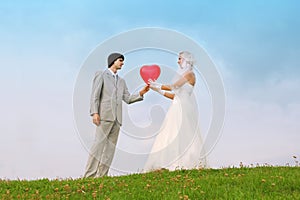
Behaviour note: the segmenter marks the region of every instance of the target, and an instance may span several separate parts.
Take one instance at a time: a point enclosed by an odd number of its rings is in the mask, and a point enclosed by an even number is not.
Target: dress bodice
[[[182,87],[177,88],[174,90],[175,94],[182,95],[191,95],[193,91],[194,86],[190,84],[187,82],[185,83],[181,86]]]

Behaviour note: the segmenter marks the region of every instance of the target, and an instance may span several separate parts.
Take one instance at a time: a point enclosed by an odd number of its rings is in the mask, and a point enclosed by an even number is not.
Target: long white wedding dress
[[[182,169],[189,169],[202,167],[206,167],[206,163],[205,152],[203,148],[203,144],[199,126],[197,102],[193,93],[193,86],[187,82],[180,87],[174,90],[175,96],[171,104],[160,129],[157,134],[151,151],[144,167],[143,171],[149,171],[163,168],[171,170]]]

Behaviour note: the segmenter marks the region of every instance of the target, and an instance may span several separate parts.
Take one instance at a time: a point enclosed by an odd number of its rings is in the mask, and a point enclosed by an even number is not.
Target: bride
[[[205,152],[203,148],[202,138],[200,132],[197,108],[197,103],[194,95],[193,94],[193,89],[196,82],[195,76],[193,69],[194,60],[192,54],[186,51],[184,51],[179,53],[178,62],[179,67],[174,82],[170,85],[166,85],[154,82],[150,80],[150,88],[167,98],[172,99],[172,103],[168,111],[160,129],[156,135],[156,137],[150,153],[143,170],[148,171],[155,170],[163,168],[171,170],[182,169],[190,169],[204,167],[206,166]]]

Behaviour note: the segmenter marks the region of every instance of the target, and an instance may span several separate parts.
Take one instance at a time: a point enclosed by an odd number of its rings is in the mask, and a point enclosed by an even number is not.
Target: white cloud
[[[235,90],[228,90],[227,113],[225,127],[221,138],[211,157],[212,166],[218,167],[221,165],[227,167],[230,165],[238,165],[240,161],[248,164],[265,163],[276,165],[282,165],[293,162],[291,156],[299,154],[300,150],[298,143],[300,140],[300,126],[298,122],[300,119],[300,100],[297,91],[299,91],[299,80],[281,80],[278,82],[274,82],[274,79],[270,79],[258,88],[247,88],[243,94]]]

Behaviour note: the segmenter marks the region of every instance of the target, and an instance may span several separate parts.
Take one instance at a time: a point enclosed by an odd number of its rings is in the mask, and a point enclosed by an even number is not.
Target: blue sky
[[[210,156],[212,166],[219,167],[239,164],[239,162],[281,164],[292,163],[292,155],[300,156],[296,141],[300,140],[300,126],[298,125],[300,109],[300,58],[300,18],[298,10],[300,4],[297,0],[278,1],[202,1],[194,0],[186,2],[180,1],[85,1],[0,1],[0,19],[1,29],[0,33],[1,89],[1,122],[0,130],[2,138],[0,148],[0,177],[14,178],[65,177],[78,177],[82,175],[87,156],[87,152],[78,139],[73,119],[72,96],[76,79],[82,64],[92,50],[102,42],[113,36],[128,30],[145,27],[160,27],[174,30],[186,35],[194,40],[205,49],[216,65],[223,79],[227,97],[227,113],[223,133],[215,149]],[[63,166],[59,164],[69,158],[69,163]],[[70,171],[69,166],[78,166]],[[19,167],[21,163],[25,164],[23,168]]]

